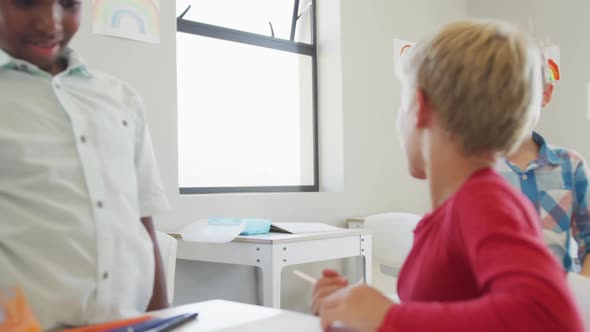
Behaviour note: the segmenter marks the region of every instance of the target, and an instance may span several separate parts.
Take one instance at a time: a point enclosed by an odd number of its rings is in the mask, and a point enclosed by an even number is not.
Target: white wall
[[[320,84],[322,183],[331,192],[287,194],[247,194],[179,196],[177,184],[175,61],[175,10],[173,1],[162,0],[162,44],[153,45],[91,34],[90,2],[83,9],[83,26],[73,44],[93,67],[112,73],[131,83],[145,97],[148,119],[164,181],[173,209],[156,220],[160,229],[171,230],[192,220],[209,216],[253,216],[270,218],[277,221],[317,221],[341,225],[346,218],[393,210],[423,212],[428,208],[425,186],[408,176],[395,131],[395,119],[399,96],[399,84],[393,76],[393,37],[415,40],[442,24],[466,16],[467,0],[318,0]],[[252,269],[201,263],[179,262],[177,274],[177,303],[217,297],[252,302],[256,299],[252,290],[255,274]],[[287,296],[286,306],[299,308],[307,301],[299,296]],[[301,293],[297,286],[284,288],[286,294]]]
[[[516,1],[504,0],[468,0],[468,15],[473,17],[494,18],[500,18],[517,24],[521,27],[528,30],[531,21],[535,36],[543,42],[548,38],[552,42],[561,45],[561,81],[557,82],[553,102],[541,113],[541,119],[538,129],[551,143],[575,149],[587,159],[590,158],[590,123],[586,116],[586,82],[590,82],[590,45],[587,40],[590,35],[590,21],[587,14],[590,10],[590,2],[582,0],[564,1],[538,0],[520,0]]]

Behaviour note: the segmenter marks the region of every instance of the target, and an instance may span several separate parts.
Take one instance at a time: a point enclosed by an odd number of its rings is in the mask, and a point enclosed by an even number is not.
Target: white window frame
[[[312,90],[313,98],[312,102],[313,108],[312,112],[313,148],[313,185],[258,186],[238,187],[180,187],[179,191],[181,195],[222,193],[293,192],[319,192],[319,187],[318,110],[318,94],[316,28],[315,0],[310,0],[309,4],[302,11],[310,11],[311,19],[311,44],[294,42],[298,19],[304,14],[299,12],[300,0],[293,0],[294,4],[291,24],[290,39],[288,40],[248,32],[184,19],[185,14],[191,9],[189,5],[177,19],[177,31],[190,34],[240,43],[303,55],[310,56],[312,60]]]

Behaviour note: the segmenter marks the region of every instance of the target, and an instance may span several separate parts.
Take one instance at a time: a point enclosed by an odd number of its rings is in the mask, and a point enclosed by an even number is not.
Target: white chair
[[[413,231],[422,217],[411,213],[395,212],[372,215],[364,219],[364,228],[373,232],[373,286],[384,293],[395,298],[397,291],[397,276],[413,244]]]
[[[168,299],[170,305],[172,305],[174,296],[174,286],[175,274],[177,251],[177,243],[176,239],[169,235],[160,231],[156,231],[157,238],[160,251],[162,258],[163,266],[166,279],[167,287]]]
[[[575,299],[578,305],[579,311],[582,315],[582,318],[585,325],[585,331],[590,332],[590,279],[587,278],[575,273],[568,273],[568,281],[571,289],[573,293]]]

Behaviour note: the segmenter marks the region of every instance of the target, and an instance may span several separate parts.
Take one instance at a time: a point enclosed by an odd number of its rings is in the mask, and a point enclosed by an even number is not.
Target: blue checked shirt
[[[571,150],[553,147],[547,144],[542,136],[534,132],[533,138],[540,147],[539,159],[532,161],[524,171],[507,160],[501,163],[499,170],[504,177],[527,196],[536,207],[540,217],[545,241],[551,250],[563,264],[564,268],[569,271],[573,270],[574,260],[570,253],[570,239],[572,235],[578,246],[577,257],[581,263],[590,252],[590,196],[588,184],[589,171],[586,162],[579,154]]]

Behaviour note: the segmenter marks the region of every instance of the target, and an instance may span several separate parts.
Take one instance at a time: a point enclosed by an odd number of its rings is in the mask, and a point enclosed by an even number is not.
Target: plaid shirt
[[[539,159],[532,161],[524,171],[507,160],[500,164],[499,171],[505,178],[528,197],[536,207],[540,216],[545,240],[550,249],[562,262],[565,269],[571,271],[573,267],[573,261],[569,251],[571,234],[578,245],[578,258],[581,263],[590,252],[590,195],[588,183],[589,171],[586,162],[579,154],[571,150],[553,147],[547,144],[542,136],[533,132],[533,138],[540,147]]]

